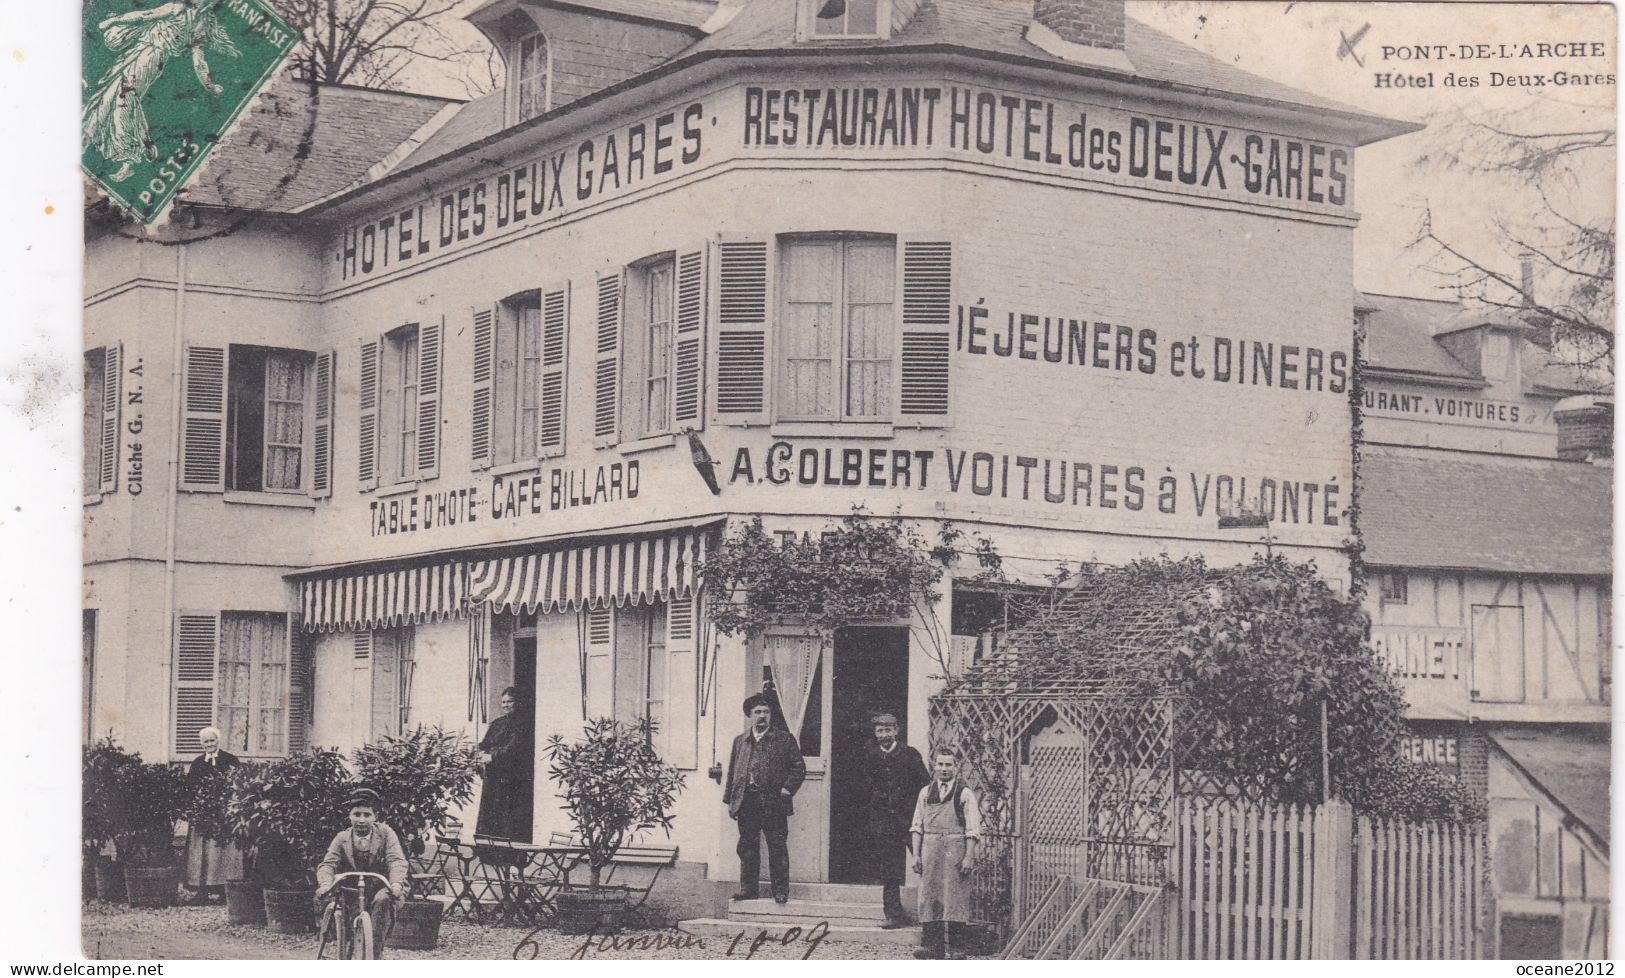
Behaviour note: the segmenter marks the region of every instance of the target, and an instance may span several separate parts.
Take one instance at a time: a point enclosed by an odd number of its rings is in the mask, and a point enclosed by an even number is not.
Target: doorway
[[[909,629],[902,627],[849,627],[836,630],[833,646],[832,702],[829,753],[830,791],[829,878],[833,883],[879,883],[870,853],[867,807],[870,787],[867,779],[865,753],[873,738],[872,717],[882,712],[895,714],[903,731],[907,731]]]

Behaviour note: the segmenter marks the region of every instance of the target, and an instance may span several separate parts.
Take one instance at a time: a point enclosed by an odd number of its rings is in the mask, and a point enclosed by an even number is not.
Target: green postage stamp
[[[154,5],[136,0],[85,0],[83,30],[82,168],[114,201],[143,224],[152,224],[197,172],[205,159],[294,47],[299,37],[263,0],[172,0]]]

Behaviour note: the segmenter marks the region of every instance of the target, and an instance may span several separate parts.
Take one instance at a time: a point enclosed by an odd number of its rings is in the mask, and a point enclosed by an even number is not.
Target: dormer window
[[[1481,354],[1481,373],[1487,381],[1505,381],[1511,379],[1513,362],[1513,349],[1510,335],[1486,329],[1482,339]]]
[[[548,82],[548,46],[545,36],[539,31],[521,39],[518,43],[516,66],[515,90],[517,94],[517,117],[520,122],[547,112],[549,100]]]
[[[801,40],[814,40],[854,38],[885,38],[890,34],[890,0],[801,0]]]

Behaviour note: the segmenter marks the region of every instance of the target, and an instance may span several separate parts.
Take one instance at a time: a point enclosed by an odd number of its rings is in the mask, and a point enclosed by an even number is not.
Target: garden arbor
[[[984,837],[978,861],[973,906],[978,918],[998,923],[1015,953],[1087,957],[1159,956],[1163,893],[1169,879],[1180,762],[1185,704],[1167,682],[1166,660],[1178,632],[1176,614],[1181,601],[1204,600],[1208,582],[1198,574],[1151,582],[1122,575],[1088,575],[1063,598],[1034,608],[996,654],[970,665],[931,700],[932,744],[954,746],[961,754],[961,772],[983,797]]]

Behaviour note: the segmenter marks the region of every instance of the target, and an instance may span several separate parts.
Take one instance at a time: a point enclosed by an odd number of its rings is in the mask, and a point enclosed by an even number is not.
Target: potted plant
[[[128,896],[132,906],[165,907],[174,905],[179,887],[181,869],[175,851],[175,829],[188,804],[188,790],[184,773],[176,766],[160,763],[140,763],[120,766],[116,780],[119,810],[115,812],[115,843],[124,866]]]
[[[395,830],[409,858],[416,860],[430,849],[434,835],[446,827],[448,807],[464,805],[471,800],[477,768],[477,748],[458,734],[421,726],[398,736],[387,737],[357,749],[353,756],[360,782],[379,794],[378,820]],[[443,908],[438,902],[406,899],[397,909],[392,945],[408,949],[433,949],[437,944]]]
[[[119,772],[123,767],[141,764],[139,756],[119,748],[110,736],[82,748],[82,855],[91,872],[95,896],[103,901],[121,902],[127,899],[123,866],[117,859],[114,841],[117,811],[121,808]]]
[[[335,750],[314,750],[255,767],[244,767],[233,779],[233,790],[227,806],[227,818],[240,845],[252,846],[253,877],[264,887],[263,899],[268,926],[286,933],[304,933],[314,929],[315,870],[333,837],[347,825],[344,807],[353,786],[342,756]]]
[[[670,833],[673,799],[684,786],[683,775],[662,761],[651,744],[656,725],[646,717],[629,727],[607,717],[589,722],[580,741],[567,744],[556,734],[549,739],[544,751],[550,763],[549,778],[560,784],[565,808],[575,826],[590,872],[590,885],[587,889],[569,888],[558,895],[560,929],[566,934],[615,933],[621,929],[626,899],[625,888],[602,886],[602,875],[619,847],[639,833],[658,828]]]

